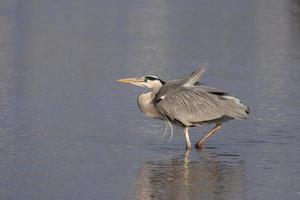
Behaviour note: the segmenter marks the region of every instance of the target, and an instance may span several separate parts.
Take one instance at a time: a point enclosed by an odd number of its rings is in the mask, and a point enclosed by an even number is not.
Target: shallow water
[[[300,178],[299,174],[300,156],[300,102],[300,2],[296,0],[250,1],[229,0],[225,2],[206,0],[197,1],[137,0],[133,1],[55,0],[0,0],[0,199],[40,200],[45,199],[222,199],[287,199],[292,200],[300,198]],[[181,129],[177,128],[171,142],[161,139],[164,129],[163,122],[146,118],[137,108],[136,97],[143,89],[117,83],[117,78],[155,74],[167,80],[188,74],[200,63],[208,63],[208,70],[203,79],[206,84],[224,89],[238,96],[252,109],[248,120],[227,122],[222,129],[207,141],[206,149],[184,153],[184,141]],[[191,129],[192,142],[198,140],[210,127]]]

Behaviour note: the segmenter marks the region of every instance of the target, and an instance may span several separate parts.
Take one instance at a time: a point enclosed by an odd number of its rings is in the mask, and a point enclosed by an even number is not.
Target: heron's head
[[[161,86],[166,83],[159,78],[155,76],[151,75],[147,75],[139,78],[129,78],[121,79],[117,80],[118,82],[131,84],[136,85],[142,87],[146,87],[152,89],[157,89],[161,87]]]

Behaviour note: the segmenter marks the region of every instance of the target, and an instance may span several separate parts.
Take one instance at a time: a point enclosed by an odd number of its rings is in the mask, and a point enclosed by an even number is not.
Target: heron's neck
[[[153,103],[153,99],[155,98],[155,94],[157,94],[153,92],[153,89],[152,91],[145,93],[140,94],[137,99],[140,110],[148,116],[151,117],[157,118],[161,118],[161,117],[154,104]]]
[[[163,85],[157,85],[156,87],[150,88],[152,89],[148,92],[151,93],[153,96],[154,99],[154,96],[158,93],[162,86]]]

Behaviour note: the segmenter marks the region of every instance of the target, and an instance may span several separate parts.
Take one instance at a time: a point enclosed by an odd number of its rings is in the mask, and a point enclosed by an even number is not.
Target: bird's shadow
[[[135,199],[209,199],[245,199],[245,184],[246,180],[245,166],[245,162],[240,159],[238,155],[212,153],[205,149],[200,151],[188,151],[183,155],[177,156],[169,159],[163,160],[146,161],[142,166],[138,174],[134,188],[134,193]]]

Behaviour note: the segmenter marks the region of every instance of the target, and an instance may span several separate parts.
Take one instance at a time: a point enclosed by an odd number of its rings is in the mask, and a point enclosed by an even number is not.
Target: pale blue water
[[[231,0],[227,1],[205,0],[174,1],[166,0],[101,0],[63,0],[0,0],[0,200],[126,199],[227,199],[250,199],[295,200],[300,198],[299,170],[300,160],[300,138],[299,134],[300,112],[300,4],[298,0],[248,1]],[[184,152],[184,141],[181,129],[177,129],[170,143],[161,139],[164,129],[163,122],[146,118],[139,110],[136,104],[136,97],[143,89],[117,83],[118,78],[156,74],[167,80],[184,76],[203,63],[208,63],[209,67],[203,81],[212,86],[226,90],[240,97],[251,109],[251,115],[247,121],[232,121],[225,124],[222,129],[207,141],[206,148],[201,151],[192,150],[187,156]],[[210,127],[191,129],[192,142],[198,140]]]

